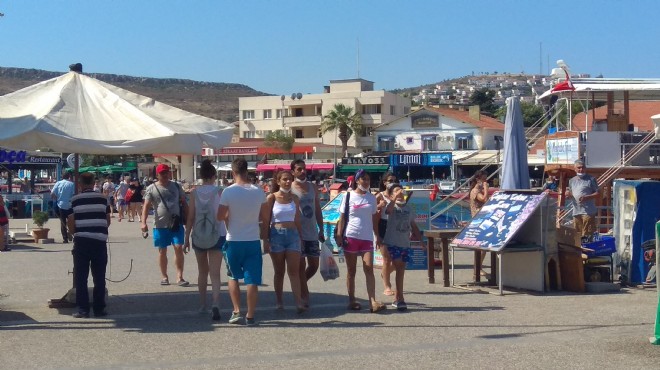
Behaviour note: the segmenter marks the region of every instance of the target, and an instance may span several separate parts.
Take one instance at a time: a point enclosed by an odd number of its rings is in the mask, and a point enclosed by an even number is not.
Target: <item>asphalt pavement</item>
[[[194,255],[186,255],[184,277],[192,283],[189,287],[161,286],[152,239],[142,239],[138,223],[119,222],[114,218],[110,230],[110,259],[107,276],[118,283],[109,282],[108,316],[101,319],[76,319],[71,316],[75,309],[52,309],[47,307],[48,299],[62,297],[72,285],[70,244],[61,244],[58,219],[47,222],[56,244],[17,243],[11,252],[0,253],[0,369],[106,369],[126,368],[130,369],[315,368],[483,368],[492,369],[531,368],[602,369],[617,368],[658,369],[660,346],[651,346],[647,340],[653,333],[658,298],[655,290],[625,289],[618,293],[602,294],[576,294],[561,292],[543,294],[509,291],[503,296],[481,292],[442,286],[440,269],[436,273],[436,284],[427,283],[426,271],[407,271],[405,286],[408,312],[390,310],[372,315],[366,308],[358,312],[346,310],[345,266],[340,264],[341,278],[325,283],[318,274],[309,282],[312,295],[310,311],[297,315],[292,295],[285,293],[285,310],[276,310],[272,282],[272,265],[268,256],[264,256],[264,286],[260,287],[257,327],[247,327],[227,324],[231,307],[224,282],[226,272],[223,265],[222,321],[213,323],[208,315],[198,314],[197,271]],[[467,282],[472,277],[470,252],[456,252],[457,282]],[[358,268],[356,295],[367,308],[365,281],[362,271]],[[20,231],[32,220],[10,220],[10,229]],[[390,298],[382,295],[383,288],[376,269],[377,297],[390,304]],[[170,250],[170,281],[175,277],[172,254]],[[284,292],[291,291],[286,278]]]

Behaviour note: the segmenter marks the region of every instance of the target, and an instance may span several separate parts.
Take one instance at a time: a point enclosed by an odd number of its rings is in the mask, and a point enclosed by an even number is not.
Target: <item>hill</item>
[[[106,74],[91,73],[87,75],[135,93],[147,96],[161,102],[181,109],[212,118],[232,122],[238,120],[238,97],[260,96],[269,95],[241,84],[204,82],[169,78],[165,79]],[[0,96],[46,80],[60,76],[63,72],[52,72],[33,69],[11,68],[0,67]]]

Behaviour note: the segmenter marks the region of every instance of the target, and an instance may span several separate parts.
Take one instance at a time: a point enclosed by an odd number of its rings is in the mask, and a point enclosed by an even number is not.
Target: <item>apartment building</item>
[[[335,144],[340,145],[336,132],[331,132],[321,135],[321,125],[324,116],[334,109],[335,104],[344,104],[362,115],[364,131],[353,135],[348,142],[349,153],[371,152],[373,142],[370,134],[374,127],[410,113],[411,100],[382,90],[374,90],[374,82],[362,79],[349,79],[345,80],[331,80],[329,86],[325,86],[322,94],[295,94],[278,96],[246,97],[239,98],[239,134],[241,139],[264,139],[269,133],[279,130],[283,130],[295,138],[297,144],[305,144],[314,146],[314,158],[331,158]]]

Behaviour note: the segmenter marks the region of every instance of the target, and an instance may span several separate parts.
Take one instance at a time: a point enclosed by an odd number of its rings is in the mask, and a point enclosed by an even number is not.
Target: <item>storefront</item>
[[[442,153],[399,153],[390,155],[390,163],[394,173],[399,179],[414,182],[424,182],[431,180],[449,178],[453,178],[452,170],[453,166],[452,153],[448,152]]]
[[[350,176],[360,169],[363,169],[372,176],[372,183],[376,183],[375,180],[378,180],[383,173],[387,172],[390,168],[390,157],[386,156],[367,156],[361,157],[343,158],[338,172],[344,177]]]

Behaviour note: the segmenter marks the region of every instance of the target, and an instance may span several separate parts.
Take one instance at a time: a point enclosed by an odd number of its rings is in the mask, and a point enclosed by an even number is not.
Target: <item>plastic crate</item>
[[[586,243],[581,246],[593,250],[593,252],[584,252],[588,257],[605,256],[609,256],[617,251],[616,248],[615,238],[611,236],[602,236],[601,239],[590,243]]]

